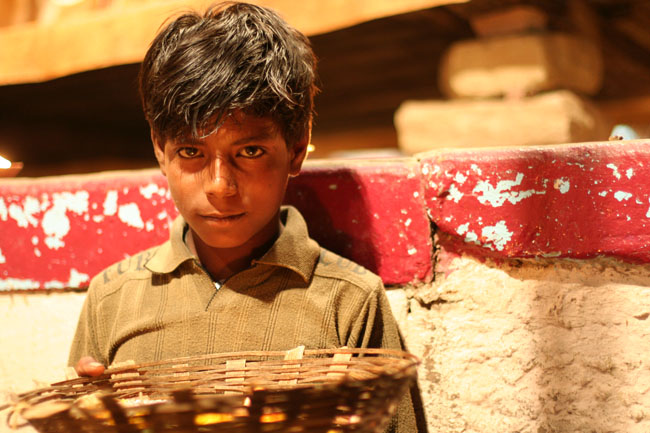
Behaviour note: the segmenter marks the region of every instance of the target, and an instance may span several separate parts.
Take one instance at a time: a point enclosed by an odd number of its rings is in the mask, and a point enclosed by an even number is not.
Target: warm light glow
[[[1,156],[0,157],[0,169],[6,169],[10,168],[12,164],[11,161],[8,160]]]
[[[52,3],[57,6],[72,6],[83,2],[85,0],[51,0]]]
[[[210,425],[219,423],[228,422],[234,420],[234,416],[230,414],[218,413],[203,413],[195,415],[195,425],[200,426]]]
[[[315,151],[315,146],[312,144],[308,144],[307,148],[307,152],[309,153]]]

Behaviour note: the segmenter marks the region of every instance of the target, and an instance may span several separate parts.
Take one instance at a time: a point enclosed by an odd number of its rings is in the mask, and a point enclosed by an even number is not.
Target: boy
[[[68,361],[82,375],[99,375],[109,363],[131,360],[140,362],[210,353],[252,350],[287,350],[303,344],[306,348],[363,347],[401,348],[400,337],[380,279],[369,272],[360,274],[347,271],[345,260],[319,247],[308,235],[304,220],[295,208],[281,206],[289,177],[299,174],[310,141],[316,62],[308,40],[270,10],[240,2],[214,6],[203,15],[189,12],[171,21],[155,38],[143,61],[139,80],[143,108],[151,129],[154,151],[180,215],[172,225],[170,240],[110,267],[91,281]],[[413,407],[407,396],[400,407],[396,427],[403,432],[416,431]]]

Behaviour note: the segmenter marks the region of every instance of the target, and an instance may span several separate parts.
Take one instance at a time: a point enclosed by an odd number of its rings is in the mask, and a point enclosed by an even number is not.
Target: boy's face
[[[305,157],[309,136],[289,150],[281,133],[271,120],[250,116],[237,112],[228,118],[216,132],[204,138],[168,140],[164,143],[154,142],[155,154],[163,173],[167,178],[171,194],[180,213],[185,219],[196,236],[194,240],[216,249],[242,248],[251,251],[263,245],[276,235],[278,227],[278,212],[283,199],[289,176],[298,174]]]

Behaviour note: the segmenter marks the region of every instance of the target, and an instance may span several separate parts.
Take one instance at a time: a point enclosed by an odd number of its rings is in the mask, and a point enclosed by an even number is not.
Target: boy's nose
[[[207,195],[212,195],[222,197],[235,195],[237,192],[237,186],[233,170],[229,163],[222,158],[215,158],[214,162],[209,166],[205,189]]]

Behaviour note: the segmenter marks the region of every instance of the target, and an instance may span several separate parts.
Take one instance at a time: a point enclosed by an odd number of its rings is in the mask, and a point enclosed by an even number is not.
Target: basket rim
[[[404,350],[376,348],[351,348],[343,347],[327,349],[304,349],[303,358],[294,360],[284,360],[280,358],[286,355],[288,351],[248,351],[226,352],[180,357],[140,363],[132,363],[126,364],[122,363],[107,367],[105,371],[99,376],[89,377],[84,376],[52,383],[48,386],[33,389],[16,395],[16,402],[10,403],[0,406],[1,411],[39,395],[49,392],[62,391],[68,387],[90,385],[111,380],[112,376],[160,366],[180,364],[192,361],[205,361],[223,359],[244,359],[250,357],[264,357],[277,358],[265,361],[278,361],[288,363],[298,363],[307,361],[321,355],[349,354],[354,355],[386,355],[409,362],[396,370],[403,371],[420,364],[420,358]],[[358,356],[354,359],[362,359]]]

